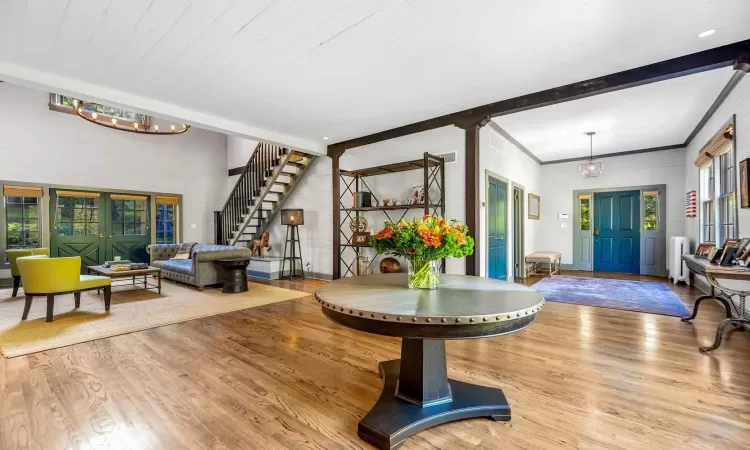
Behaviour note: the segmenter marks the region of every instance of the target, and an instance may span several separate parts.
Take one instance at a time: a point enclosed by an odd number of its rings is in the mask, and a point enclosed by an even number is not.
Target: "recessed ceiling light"
[[[323,140],[327,140],[330,138],[326,137],[323,137]]]
[[[698,34],[698,37],[701,38],[707,37],[715,33],[717,31],[714,29],[709,29]]]

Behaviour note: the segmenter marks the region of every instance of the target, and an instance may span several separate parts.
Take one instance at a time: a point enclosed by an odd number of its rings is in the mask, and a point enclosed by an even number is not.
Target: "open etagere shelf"
[[[333,243],[339,247],[335,270],[342,277],[361,275],[358,261],[363,249],[372,248],[368,245],[352,245],[352,233],[349,226],[352,219],[359,219],[361,213],[370,212],[382,212],[388,221],[396,223],[405,217],[409,211],[422,210],[425,215],[444,215],[445,207],[445,162],[442,158],[425,152],[423,158],[415,160],[357,170],[339,170],[340,181],[338,211],[334,216],[334,228],[338,228],[338,242]],[[376,205],[382,203],[366,182],[369,177],[417,170],[423,171],[423,183],[425,194],[425,204],[412,204],[364,207],[350,207],[357,192],[370,192]],[[377,251],[370,261],[370,266],[376,261]],[[379,224],[371,228],[381,228]],[[410,187],[404,186],[405,191]],[[355,256],[349,258],[350,253]]]

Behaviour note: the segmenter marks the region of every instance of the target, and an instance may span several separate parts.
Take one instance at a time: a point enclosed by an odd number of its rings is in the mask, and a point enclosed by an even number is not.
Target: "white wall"
[[[48,110],[49,94],[0,82],[0,180],[19,181],[101,188],[182,194],[183,240],[213,243],[213,211],[221,206],[226,196],[227,160],[225,135],[196,128],[178,136],[147,136],[115,131],[88,123],[73,115]]]
[[[573,264],[573,190],[628,187],[663,184],[667,184],[666,215],[666,229],[667,237],[685,235],[685,149],[673,149],[663,151],[606,158],[602,158],[604,173],[597,178],[583,178],[578,171],[580,161],[567,163],[543,165],[541,171],[543,182],[541,200],[541,216],[537,242],[537,250],[553,250],[562,252],[562,264]],[[570,219],[558,219],[558,213],[567,213]],[[561,222],[567,222],[567,228],[561,228]]]
[[[540,195],[542,189],[541,166],[490,126],[481,129],[480,138],[480,206],[486,201],[486,171],[488,170],[508,180],[508,232],[506,238],[507,244],[508,280],[513,280],[514,275],[513,260],[513,243],[515,239],[513,227],[514,207],[512,185],[516,183],[524,187],[524,197],[522,201],[525,209],[528,203],[527,199],[529,193]],[[525,236],[524,241],[524,251],[526,255],[537,250],[536,242],[540,225],[540,220],[528,220],[528,215],[525,211],[523,215]],[[480,276],[487,276],[487,260],[488,246],[486,222],[486,206],[481,206],[480,211],[479,233],[482,241],[482,248],[480,252]]]
[[[698,193],[699,185],[699,172],[694,163],[699,152],[730,118],[736,113],[736,125],[735,136],[737,177],[739,173],[739,162],[750,157],[750,77],[746,74],[736,87],[693,140],[688,147],[684,166],[685,174],[685,192],[694,190]],[[738,208],[738,215],[739,237],[750,237],[750,209]],[[699,217],[687,219],[686,235],[689,237],[694,248],[699,238]]]
[[[227,164],[228,170],[246,166],[250,158],[254,152],[258,143],[259,142],[235,136],[227,136],[226,139]],[[227,188],[226,192],[227,196],[231,193],[240,175],[234,175],[227,178]]]
[[[709,120],[688,147],[684,166],[685,176],[685,191],[695,190],[697,193],[699,186],[699,179],[698,170],[694,164],[695,159],[700,151],[713,136],[732,116],[736,114],[735,144],[737,168],[736,179],[739,179],[739,162],[750,157],[750,76],[745,75],[729,96]],[[750,237],[750,209],[740,209],[738,199],[738,237]],[[687,219],[686,235],[690,238],[693,250],[699,238],[699,217]],[[750,290],[750,283],[720,280],[722,284],[741,289]],[[750,305],[746,308],[750,311]]]
[[[446,165],[446,216],[463,222],[465,209],[464,166],[464,130],[450,126],[347,150],[340,160],[340,168],[350,170],[422,158],[424,152],[435,154],[457,151],[457,161]],[[305,225],[299,228],[304,264],[310,263],[309,271],[330,276],[333,269],[333,245],[331,175],[331,159],[322,156],[314,164],[284,206],[305,209]],[[365,179],[378,198],[389,198],[406,199],[410,194],[412,186],[423,185],[423,171],[413,171]],[[282,255],[285,229],[276,218],[270,230],[273,249],[269,254]],[[369,212],[362,215],[368,220],[368,227],[378,231],[387,217],[381,212]],[[466,273],[464,260],[449,259],[446,268],[449,273]],[[414,210],[405,217],[421,217],[424,211]],[[388,211],[394,221],[400,217],[400,211]],[[376,260],[373,266],[376,274],[378,270]],[[350,206],[352,200],[346,199],[345,204]],[[347,220],[343,227],[350,226]],[[342,274],[345,269],[342,265]]]

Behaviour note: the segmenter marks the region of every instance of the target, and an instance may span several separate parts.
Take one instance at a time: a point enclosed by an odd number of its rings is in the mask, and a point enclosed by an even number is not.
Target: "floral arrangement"
[[[406,258],[409,262],[409,287],[424,288],[436,288],[439,283],[436,261],[448,257],[459,258],[473,254],[474,244],[472,237],[468,235],[468,226],[459,223],[454,219],[449,222],[445,221],[442,217],[426,215],[420,220],[415,219],[408,221],[402,220],[396,224],[386,221],[384,228],[375,235],[371,236],[371,244],[378,252]]]

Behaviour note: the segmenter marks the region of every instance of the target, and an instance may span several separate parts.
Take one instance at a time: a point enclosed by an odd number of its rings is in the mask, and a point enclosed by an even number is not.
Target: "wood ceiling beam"
[[[365,136],[329,145],[328,150],[329,155],[333,152],[342,152],[349,149],[450,125],[466,129],[474,127],[490,118],[496,117],[624,89],[648,84],[733,65],[738,60],[746,61],[750,54],[750,40],[738,42],[667,60],[628,70],[521,96],[496,102]]]

